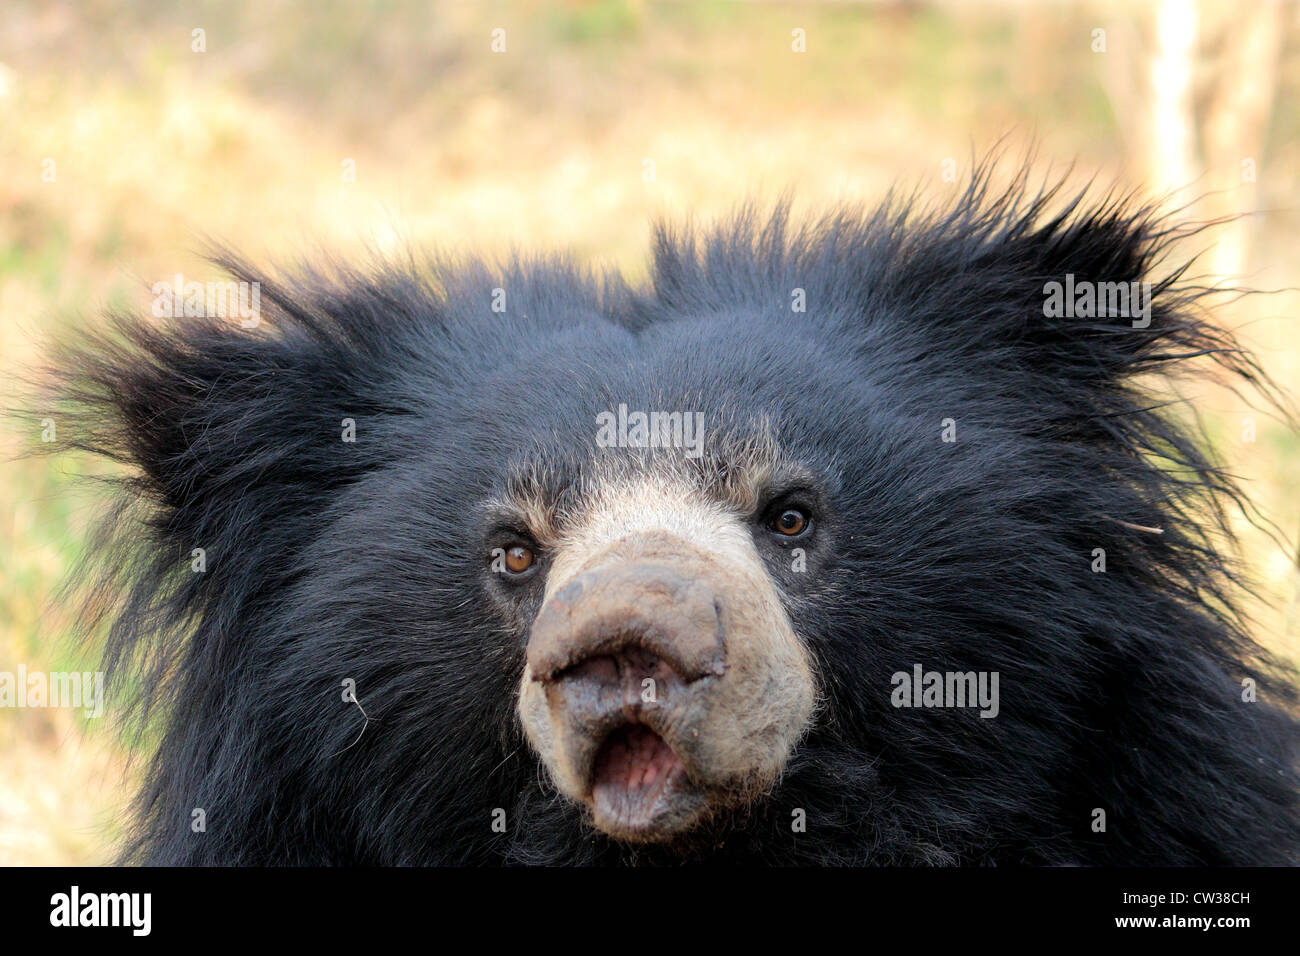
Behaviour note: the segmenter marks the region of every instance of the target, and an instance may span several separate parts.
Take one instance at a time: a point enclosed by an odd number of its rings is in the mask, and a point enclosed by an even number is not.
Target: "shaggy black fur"
[[[1248,638],[1232,602],[1241,585],[1224,512],[1243,502],[1163,387],[1195,358],[1264,388],[1257,366],[1204,313],[1206,291],[1160,263],[1182,231],[1129,198],[1062,197],[1058,189],[992,191],[987,171],[944,209],[893,199],[874,212],[845,208],[797,228],[783,207],[767,217],[744,212],[712,232],[658,230],[650,284],[638,289],[554,259],[304,269],[287,279],[261,274],[230,255],[218,259],[235,278],[262,283],[263,325],[250,332],[225,319],[128,319],[59,353],[57,391],[72,444],[134,466],[118,511],[95,548],[102,565],[88,621],[111,620],[106,660],[120,701],[129,696],[158,740],[125,859],[167,864],[727,862],[929,864],[1288,864],[1300,855],[1293,679]],[[804,576],[773,565],[797,631],[812,649],[825,698],[815,725],[768,798],[677,850],[613,845],[556,795],[524,740],[514,709],[532,603],[505,600],[484,571],[484,503],[524,468],[576,501],[599,410],[634,407],[702,410],[709,428],[742,435],[768,419],[786,452],[817,476],[824,534]],[[1001,713],[893,708],[890,675],[918,663],[929,669],[1000,672]],[[1154,280],[1153,320],[1045,318],[1043,285],[1069,274],[1096,281]],[[353,678],[364,713],[342,698],[343,679]],[[207,572],[190,571],[191,549],[206,549]],[[1244,677],[1258,681],[1259,702],[1242,701]],[[807,811],[807,833],[791,832],[793,809]],[[807,313],[791,312],[793,289],[806,290]],[[206,833],[191,832],[192,809],[206,810]],[[940,441],[942,420],[956,420],[957,442]],[[356,443],[340,440],[342,419],[356,420]],[[493,288],[506,289],[507,311],[492,312]],[[1092,832],[1093,808],[1106,810],[1106,832]],[[506,810],[506,833],[493,832],[493,808]],[[1093,549],[1106,551],[1106,573],[1092,572]]]

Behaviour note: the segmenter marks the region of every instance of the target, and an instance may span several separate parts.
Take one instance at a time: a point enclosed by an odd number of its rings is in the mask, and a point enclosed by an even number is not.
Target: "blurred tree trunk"
[[[1197,177],[1195,118],[1193,109],[1194,67],[1196,61],[1199,18],[1194,0],[1162,0],[1156,7],[1153,28],[1153,51],[1147,75],[1146,113],[1142,141],[1145,148],[1146,176],[1149,185],[1161,193],[1185,187]]]
[[[1282,42],[1286,25],[1286,10],[1280,0],[1259,0],[1234,7],[1232,21],[1225,26],[1222,57],[1204,122],[1204,155],[1214,193],[1208,199],[1209,211],[1213,217],[1246,216],[1257,209],[1257,177],[1262,167],[1262,156],[1278,83]],[[1212,267],[1219,276],[1237,277],[1249,269],[1249,245],[1254,223],[1248,218],[1239,218],[1224,228],[1216,245]]]
[[[1129,127],[1126,138],[1135,149],[1149,189],[1161,194],[1197,186],[1185,197],[1204,196],[1202,211],[1206,218],[1231,220],[1217,234],[1209,270],[1230,283],[1250,271],[1251,213],[1257,209],[1257,177],[1263,167],[1263,153],[1278,84],[1288,12],[1283,0],[1261,0],[1225,6],[1186,0],[1158,0],[1141,26],[1149,53],[1148,65],[1133,87],[1126,87],[1122,76],[1112,76],[1109,89],[1118,115]],[[1198,72],[1198,64],[1210,62]]]

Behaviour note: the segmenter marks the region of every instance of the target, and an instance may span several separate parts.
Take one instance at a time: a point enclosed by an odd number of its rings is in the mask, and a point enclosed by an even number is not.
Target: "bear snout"
[[[627,842],[672,842],[707,818],[756,800],[776,779],[809,722],[816,691],[808,659],[744,526],[667,492],[657,513],[671,515],[634,530],[627,519],[608,527],[590,526],[556,555],[549,592],[530,629],[518,712],[529,740],[560,792],[589,809],[593,824],[608,835]]]
[[[707,584],[665,564],[605,565],[582,574],[554,594],[534,623],[526,653],[533,679],[544,688],[547,708],[565,759],[581,782],[582,799],[591,806],[598,827],[627,840],[651,840],[687,825],[706,804],[699,783],[710,774],[698,745],[703,733],[727,733],[727,728],[709,726],[710,698],[715,692],[715,680],[726,673],[726,642],[720,600]]]

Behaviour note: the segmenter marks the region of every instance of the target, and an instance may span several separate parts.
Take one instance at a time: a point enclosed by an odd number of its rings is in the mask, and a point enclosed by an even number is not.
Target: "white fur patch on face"
[[[676,479],[650,475],[628,482],[613,480],[602,481],[592,491],[580,523],[562,533],[556,541],[546,592],[547,598],[583,569],[601,560],[616,560],[627,550],[635,550],[636,540],[651,534],[667,535],[711,555],[725,565],[759,561],[751,537],[738,518],[720,505],[703,499],[697,490]]]

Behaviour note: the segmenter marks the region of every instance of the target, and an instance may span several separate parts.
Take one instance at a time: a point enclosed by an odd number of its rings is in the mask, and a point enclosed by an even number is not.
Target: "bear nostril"
[[[617,659],[609,655],[598,655],[584,660],[555,675],[552,680],[572,680],[587,681],[599,684],[613,684],[619,681],[622,670]]]
[[[611,653],[600,653],[580,661],[552,676],[550,682],[566,682],[583,683],[604,688],[625,687],[638,692],[645,689],[647,680],[655,682],[650,687],[656,687],[671,681],[690,683],[699,678],[683,676],[681,667],[664,657],[633,643],[629,644]]]

